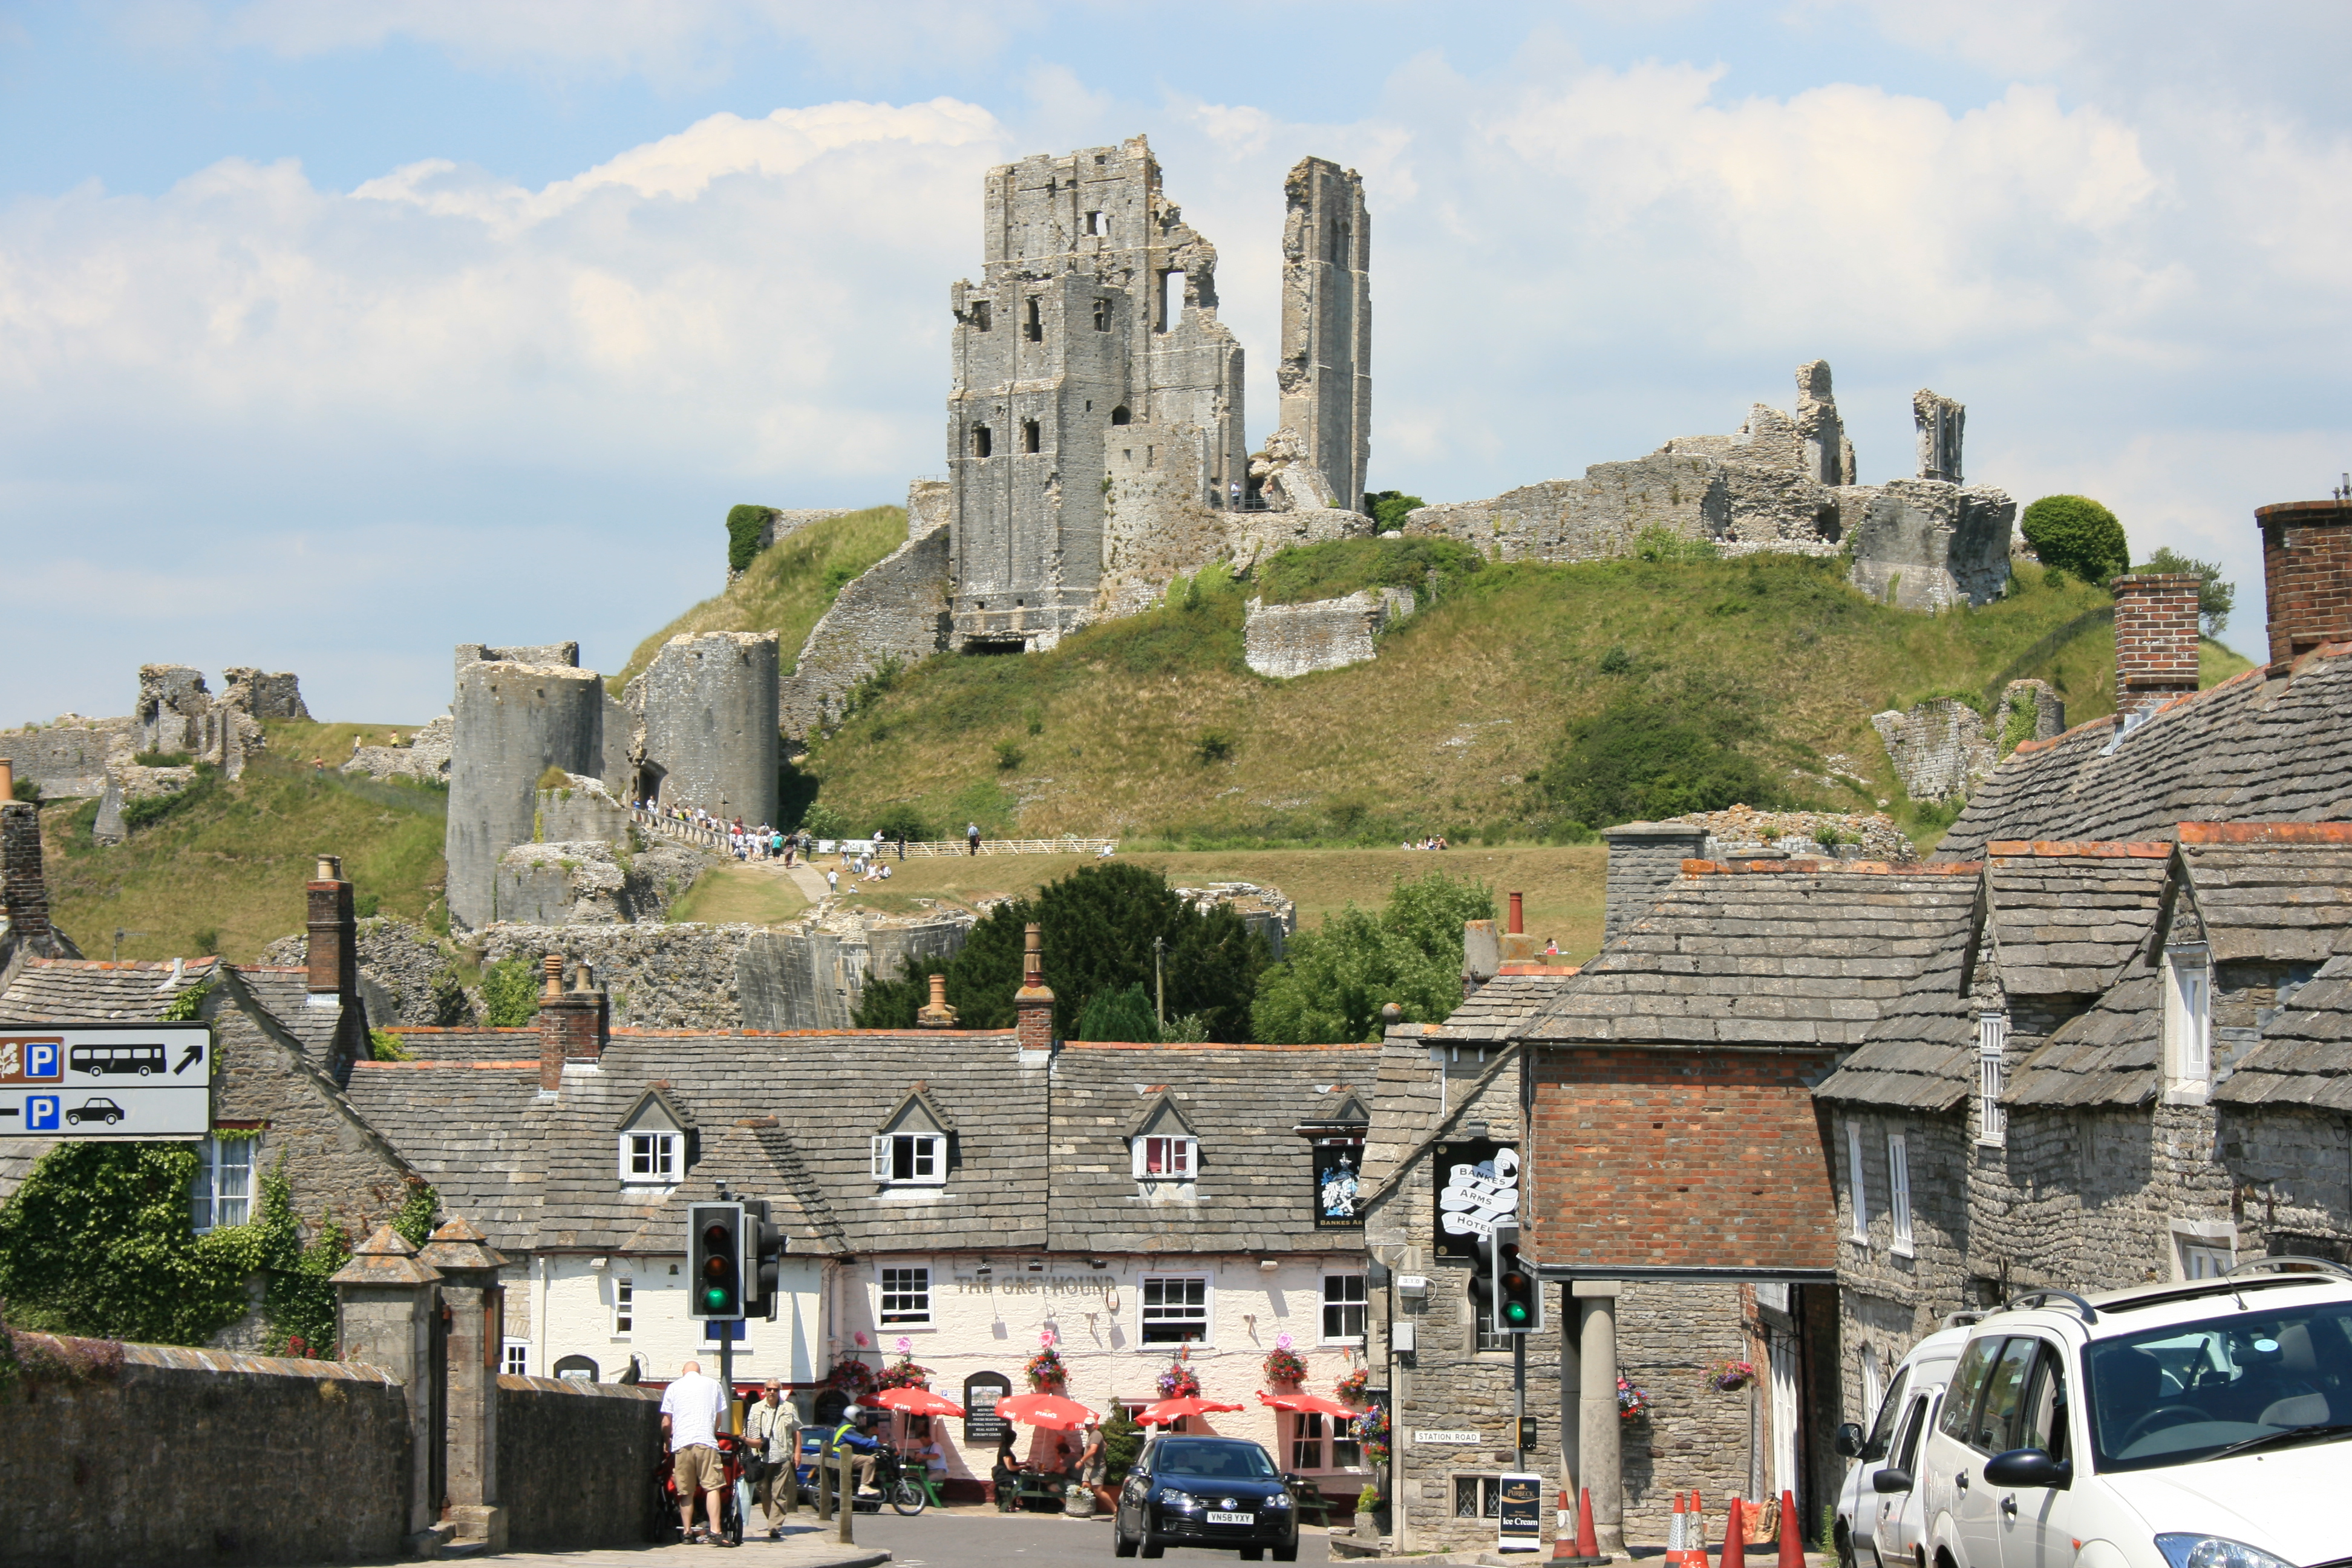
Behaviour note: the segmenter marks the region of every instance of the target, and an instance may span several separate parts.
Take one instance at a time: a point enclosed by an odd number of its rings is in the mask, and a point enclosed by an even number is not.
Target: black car
[[[1115,1552],[1120,1556],[1160,1557],[1169,1545],[1237,1549],[1242,1560],[1259,1561],[1269,1548],[1276,1562],[1295,1562],[1298,1551],[1297,1510],[1292,1489],[1297,1479],[1280,1472],[1261,1445],[1250,1440],[1202,1436],[1166,1435],[1155,1437],[1140,1454],[1122,1489],[1114,1523]]]

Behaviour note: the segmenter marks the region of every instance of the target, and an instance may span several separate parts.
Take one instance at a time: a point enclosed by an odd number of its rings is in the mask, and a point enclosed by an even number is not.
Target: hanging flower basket
[[[1185,1355],[1181,1351],[1177,1359],[1160,1373],[1157,1380],[1157,1386],[1161,1399],[1168,1399],[1200,1396],[1201,1384],[1196,1373],[1187,1364]]]
[[[852,1357],[845,1357],[835,1363],[828,1375],[827,1382],[833,1386],[840,1390],[853,1401],[876,1387],[874,1369],[862,1360]]]
[[[1307,1378],[1308,1369],[1303,1358],[1293,1349],[1290,1335],[1284,1334],[1277,1337],[1276,1348],[1265,1358],[1263,1364],[1264,1376],[1270,1386],[1295,1389]]]
[[[1024,1365],[1024,1373],[1034,1392],[1058,1392],[1066,1385],[1067,1372],[1056,1350],[1057,1337],[1052,1329],[1040,1331],[1039,1341],[1041,1348]]]
[[[1743,1360],[1727,1360],[1709,1365],[1707,1375],[1710,1384],[1717,1391],[1727,1393],[1738,1392],[1753,1384],[1757,1379],[1757,1371],[1753,1363]]]
[[[1629,1421],[1643,1417],[1649,1414],[1653,1401],[1647,1392],[1634,1385],[1621,1373],[1617,1380],[1618,1403],[1621,1419]]]
[[[1378,1472],[1387,1464],[1390,1449],[1389,1438],[1391,1429],[1389,1413],[1384,1405],[1375,1404],[1353,1422],[1354,1430],[1360,1442],[1367,1467]]]
[[[1369,1369],[1360,1367],[1341,1376],[1335,1383],[1335,1394],[1339,1400],[1349,1405],[1359,1405],[1363,1402],[1369,1390],[1370,1379]]]
[[[904,1388],[908,1387],[927,1389],[930,1369],[919,1365],[908,1356],[888,1365],[876,1376],[875,1386],[878,1389]]]

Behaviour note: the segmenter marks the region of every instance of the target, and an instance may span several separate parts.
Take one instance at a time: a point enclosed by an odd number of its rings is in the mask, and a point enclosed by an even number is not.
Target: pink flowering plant
[[[1181,1348],[1174,1361],[1158,1375],[1157,1384],[1161,1399],[1197,1397],[1201,1392],[1201,1384],[1197,1373],[1187,1363],[1187,1352]]]
[[[1620,1373],[1617,1380],[1617,1394],[1621,1419],[1631,1421],[1647,1415],[1652,1408],[1652,1398],[1646,1391],[1632,1384],[1623,1374]]]
[[[1352,1405],[1362,1405],[1369,1388],[1370,1379],[1369,1368],[1360,1367],[1341,1376],[1335,1384],[1335,1394],[1341,1402]]]
[[[909,1338],[902,1336],[895,1342],[900,1359],[887,1366],[877,1375],[876,1385],[878,1389],[908,1387],[928,1388],[928,1378],[931,1370],[915,1363],[911,1354],[912,1343]]]
[[[1752,1363],[1742,1360],[1728,1360],[1711,1364],[1706,1372],[1710,1384],[1720,1392],[1737,1392],[1748,1386],[1757,1380],[1757,1371]]]
[[[874,1369],[866,1362],[854,1356],[846,1356],[836,1362],[828,1374],[827,1382],[854,1400],[876,1387]]]
[[[1276,1386],[1296,1388],[1306,1380],[1308,1369],[1303,1358],[1294,1350],[1291,1336],[1286,1333],[1277,1337],[1276,1349],[1265,1357],[1263,1363],[1264,1375],[1268,1383]]]
[[[1025,1363],[1024,1372],[1034,1392],[1058,1392],[1066,1384],[1067,1373],[1057,1351],[1057,1335],[1049,1328],[1040,1331],[1040,1350]]]

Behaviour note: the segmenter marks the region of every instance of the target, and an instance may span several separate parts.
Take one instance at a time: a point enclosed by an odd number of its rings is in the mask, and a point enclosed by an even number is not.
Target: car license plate
[[[1230,1512],[1211,1510],[1206,1515],[1207,1523],[1222,1525],[1251,1525],[1255,1523],[1255,1514],[1246,1512]]]

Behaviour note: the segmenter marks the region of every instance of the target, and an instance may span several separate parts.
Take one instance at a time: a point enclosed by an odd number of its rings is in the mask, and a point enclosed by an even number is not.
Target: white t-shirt
[[[668,1385],[662,1398],[661,1413],[672,1418],[671,1446],[674,1452],[692,1447],[716,1447],[716,1426],[726,1405],[725,1394],[718,1381],[698,1373],[685,1374]]]

